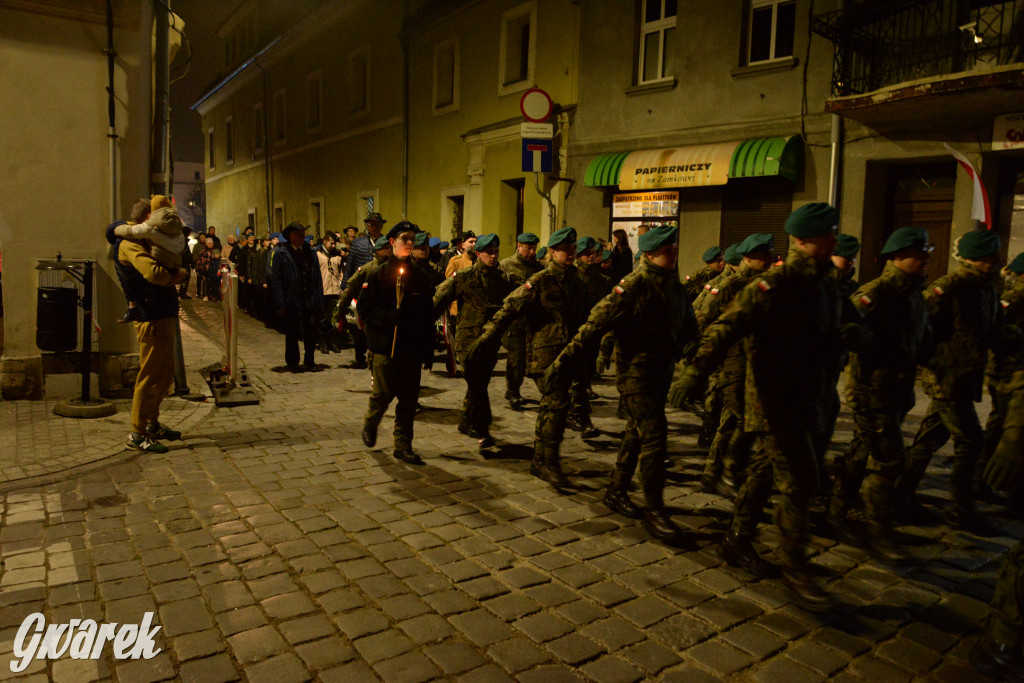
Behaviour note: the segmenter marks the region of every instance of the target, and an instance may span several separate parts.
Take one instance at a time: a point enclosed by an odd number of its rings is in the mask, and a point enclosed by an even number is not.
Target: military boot
[[[1024,664],[1022,660],[1020,643],[1008,645],[998,643],[987,633],[979,638],[969,655],[969,662],[978,671],[994,680],[1003,681],[1024,681]]]
[[[664,507],[662,486],[663,478],[652,484],[645,482],[644,493],[646,506],[643,510],[643,523],[645,528],[652,537],[668,545],[683,545],[687,539],[686,533],[674,523]]]
[[[829,595],[825,592],[802,566],[790,566],[782,568],[782,578],[784,583],[794,595],[797,605],[810,612],[822,612],[827,611],[833,607],[833,602]]]
[[[902,566],[911,563],[912,559],[893,539],[890,534],[873,529],[871,538],[868,544],[868,549],[872,556],[883,563],[895,566]]]
[[[535,453],[535,464],[537,460],[537,452],[541,455],[536,474],[541,479],[549,483],[555,488],[560,490],[569,488],[570,484],[568,480],[565,476],[561,468],[558,447],[547,444],[541,444],[538,442]]]
[[[756,551],[749,540],[740,538],[737,534],[730,531],[723,540],[719,547],[719,555],[721,559],[731,566],[740,568],[759,578],[770,578],[778,576],[778,566],[762,558]]]
[[[631,500],[627,488],[632,477],[632,470],[621,469],[617,467],[613,473],[611,482],[603,499],[604,504],[612,511],[625,517],[633,519],[639,519],[643,518],[643,513]]]

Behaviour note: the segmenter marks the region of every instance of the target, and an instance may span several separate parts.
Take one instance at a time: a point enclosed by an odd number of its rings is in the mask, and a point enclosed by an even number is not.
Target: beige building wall
[[[99,351],[106,354],[128,353],[136,348],[130,328],[116,323],[126,304],[117,282],[104,231],[112,216],[122,217],[137,197],[148,196],[150,108],[149,28],[151,17],[148,3],[120,3],[114,39],[118,56],[115,69],[117,152],[116,206],[111,206],[107,105],[106,29],[102,12],[74,11],[51,7],[46,14],[0,7],[0,81],[4,87],[3,124],[0,129],[0,247],[3,259],[4,341],[0,378],[4,398],[42,397],[42,357],[35,343],[36,320],[37,258],[53,259],[59,251],[66,258],[89,258],[97,261],[96,315],[100,326]]]

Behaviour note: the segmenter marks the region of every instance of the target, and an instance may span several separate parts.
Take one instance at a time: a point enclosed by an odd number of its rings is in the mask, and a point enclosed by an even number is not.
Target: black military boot
[[[759,578],[772,578],[778,576],[779,570],[778,566],[762,558],[753,547],[749,540],[739,538],[736,534],[730,531],[723,540],[719,547],[719,555],[721,559],[731,566],[742,569]]]
[[[987,632],[979,638],[969,655],[969,662],[979,672],[995,680],[1002,681],[1024,681],[1024,664],[1022,660],[1020,643],[1009,645],[996,643]]]
[[[517,392],[507,391],[505,397],[508,402],[510,407],[514,410],[521,410],[523,407],[525,402],[522,396]]]
[[[645,506],[643,513],[643,523],[645,528],[652,537],[668,545],[677,546],[685,545],[687,540],[687,534],[674,523],[664,507],[662,486],[664,477],[651,476],[653,482],[644,486]]]
[[[612,476],[611,482],[603,499],[605,505],[614,512],[630,519],[639,519],[643,518],[643,513],[631,500],[627,490],[629,481],[632,477],[632,471],[628,472],[622,469],[616,468]]]
[[[377,426],[370,426],[369,423],[364,422],[362,433],[362,438],[363,442],[367,447],[372,448],[375,446],[377,435]]]
[[[799,607],[811,612],[824,612],[830,610],[833,606],[833,602],[829,595],[825,592],[809,574],[804,567],[790,567],[782,567],[782,578],[784,583],[794,595],[796,603]]]
[[[537,468],[536,476],[549,483],[555,488],[559,490],[570,488],[570,483],[562,471],[560,463],[560,458],[557,446],[553,447],[547,444],[542,445],[538,444],[535,454],[535,464],[537,460],[536,453],[540,453],[541,457],[539,465]]]
[[[882,533],[877,531],[873,531],[872,536],[868,544],[868,550],[873,557],[884,563],[895,566],[903,566],[911,563],[912,559],[893,539],[888,533]]]
[[[581,439],[593,439],[600,435],[600,431],[593,424],[589,415],[585,415],[580,418],[579,422],[581,427]]]

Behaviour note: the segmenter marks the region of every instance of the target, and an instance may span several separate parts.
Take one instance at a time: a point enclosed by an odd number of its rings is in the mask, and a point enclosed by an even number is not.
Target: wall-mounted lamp
[[[977,22],[973,21],[959,26],[959,30],[965,33],[968,38],[972,40],[976,44],[980,44],[983,40],[982,36],[977,33]]]

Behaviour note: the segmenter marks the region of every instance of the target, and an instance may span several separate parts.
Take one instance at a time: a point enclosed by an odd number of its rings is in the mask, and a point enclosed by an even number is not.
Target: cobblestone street
[[[500,370],[490,386],[499,450],[485,458],[455,427],[466,384],[437,372],[425,373],[414,446],[427,465],[410,467],[391,458],[392,405],[375,449],[365,449],[359,435],[369,391],[369,373],[348,368],[352,351],[317,357],[330,367],[319,373],[286,374],[271,369],[283,364],[283,337],[243,314],[238,350],[262,396],[261,405],[219,409],[170,398],[164,405],[188,431],[167,455],[125,454],[100,462],[101,450],[117,453],[129,429],[123,407],[108,429],[37,430],[49,419],[37,409],[19,408],[20,432],[4,418],[0,444],[45,459],[44,445],[62,453],[95,450],[95,468],[0,494],[0,648],[4,649],[0,680],[117,681],[344,681],[529,681],[590,680],[609,683],[648,679],[694,682],[729,679],[761,681],[985,681],[965,662],[985,617],[1000,558],[1024,528],[1007,518],[989,517],[1005,534],[985,539],[948,531],[945,526],[905,527],[916,564],[896,570],[870,560],[863,550],[815,536],[815,571],[841,604],[834,612],[815,616],[794,606],[780,580],[755,580],[718,560],[712,538],[700,550],[678,551],[650,540],[640,523],[610,513],[600,502],[617,449],[616,392],[609,376],[596,385],[595,422],[603,436],[586,444],[570,431],[562,448],[567,470],[579,490],[564,496],[529,474],[535,412],[508,410]],[[161,653],[151,660],[116,661],[110,646],[99,660],[35,660],[19,675],[9,669],[16,632],[25,617],[39,611],[54,625],[77,619],[136,624],[153,611]],[[670,411],[671,481],[666,493],[681,525],[721,532],[731,513],[731,502],[695,490],[703,462],[694,415]],[[209,362],[220,333],[220,305],[184,301],[181,324],[189,367]],[[921,490],[923,500],[943,507],[951,448],[948,444],[934,462]],[[850,440],[852,423],[844,410],[834,441],[840,451]],[[768,553],[778,545],[771,523],[763,524],[759,549]],[[926,404],[921,399],[904,429],[910,439]],[[23,477],[46,474],[20,461]],[[536,389],[528,383],[523,394],[536,400]]]

